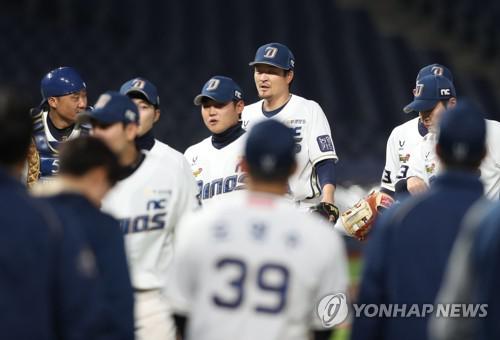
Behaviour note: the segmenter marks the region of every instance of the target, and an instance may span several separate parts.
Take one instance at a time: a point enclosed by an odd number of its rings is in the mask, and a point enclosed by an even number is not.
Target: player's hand
[[[408,192],[412,195],[416,195],[425,192],[428,188],[426,184],[421,178],[414,176],[407,178],[407,186]]]
[[[312,212],[316,213],[322,216],[332,223],[335,224],[338,219],[340,214],[338,209],[334,204],[326,202],[320,202],[320,203],[310,208],[309,211]]]

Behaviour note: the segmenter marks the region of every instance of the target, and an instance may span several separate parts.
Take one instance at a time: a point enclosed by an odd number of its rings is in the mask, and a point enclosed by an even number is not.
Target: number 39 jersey
[[[228,145],[220,149],[215,148],[212,144],[211,136],[198,143],[189,147],[184,154],[191,168],[199,188],[199,194],[204,206],[208,203],[217,200],[226,199],[246,188],[244,183],[246,174],[242,172],[241,165],[244,149],[244,145],[246,134],[244,134]]]
[[[315,305],[327,294],[346,291],[348,281],[345,251],[342,239],[318,217],[300,212],[286,199],[272,195],[246,192],[227,203],[219,202],[183,220],[176,241],[176,255],[174,263],[174,273],[169,291],[174,311],[188,317],[188,339],[222,340],[227,339],[308,339],[308,332],[312,329],[322,329],[320,320],[317,316]]]
[[[166,279],[166,273],[172,259],[174,230],[181,216],[195,208],[197,203],[194,180],[191,175],[178,166],[168,166],[175,159],[146,152],[146,156],[139,168],[128,177],[118,182],[114,188],[107,194],[102,203],[102,210],[110,214],[118,220],[125,236],[125,244],[133,288],[138,289],[154,289],[161,288]]]
[[[279,113],[272,117],[288,126],[294,130],[296,143],[297,170],[294,175],[290,178],[289,183],[292,196],[295,201],[305,201],[309,203],[314,203],[319,202],[319,198],[321,191],[317,177],[314,171],[314,165],[319,162],[326,159],[332,159],[336,162],[338,159],[331,134],[330,126],[326,117],[319,104],[314,101],[306,99],[296,95],[292,95],[289,101],[282,109]],[[263,99],[244,108],[242,115],[243,127],[248,131],[254,125],[260,121],[267,119],[262,111]]]

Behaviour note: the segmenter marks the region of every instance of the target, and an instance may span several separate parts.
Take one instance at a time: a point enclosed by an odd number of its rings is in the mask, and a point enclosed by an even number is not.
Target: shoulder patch
[[[322,152],[325,152],[334,151],[334,148],[333,143],[330,136],[328,135],[322,135],[317,137],[317,142],[319,147]]]

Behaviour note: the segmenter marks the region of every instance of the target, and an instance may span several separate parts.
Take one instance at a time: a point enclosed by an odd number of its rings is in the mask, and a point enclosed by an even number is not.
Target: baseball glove
[[[324,217],[329,221],[335,224],[339,217],[339,209],[333,204],[325,202],[320,202],[320,203],[316,205],[309,208],[310,213],[311,212],[317,213],[320,215]]]
[[[34,141],[32,141],[29,148],[28,152],[27,161],[27,177],[26,179],[27,187],[30,188],[38,181],[40,173],[40,159],[38,151],[36,148]]]
[[[370,231],[375,220],[379,213],[390,207],[393,204],[394,200],[391,196],[381,192],[372,191],[372,192],[355,204],[353,207],[342,213],[341,217],[344,227],[348,234],[360,240],[364,240]]]

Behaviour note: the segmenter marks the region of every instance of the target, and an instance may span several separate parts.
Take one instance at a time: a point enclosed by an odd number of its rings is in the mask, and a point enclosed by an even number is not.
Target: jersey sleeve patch
[[[317,142],[319,147],[322,152],[329,152],[334,151],[334,148],[333,143],[330,136],[328,135],[322,135],[317,137]]]

